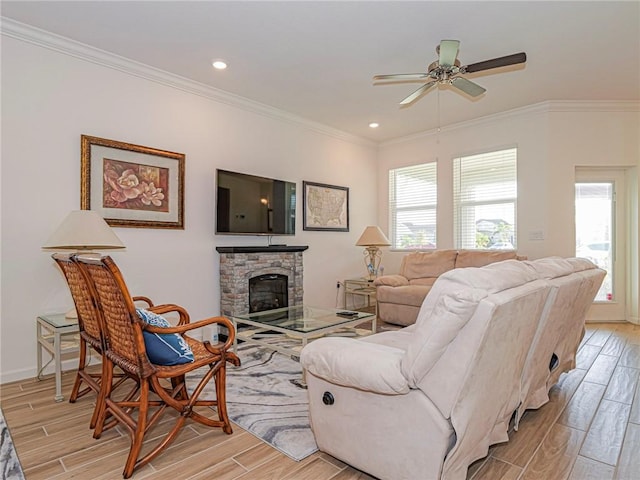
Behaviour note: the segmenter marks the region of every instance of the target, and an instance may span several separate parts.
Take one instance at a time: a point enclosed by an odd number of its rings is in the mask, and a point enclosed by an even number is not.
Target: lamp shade
[[[125,246],[102,217],[94,211],[90,210],[80,210],[70,212],[54,233],[50,237],[42,248],[54,250],[88,250],[119,249],[125,248]]]
[[[356,246],[388,246],[392,244],[390,242],[378,226],[367,226],[361,236],[357,241]]]

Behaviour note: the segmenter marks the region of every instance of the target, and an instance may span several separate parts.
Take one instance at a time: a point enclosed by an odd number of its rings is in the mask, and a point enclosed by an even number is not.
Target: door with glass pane
[[[619,321],[625,319],[625,303],[624,218],[624,202],[616,200],[624,198],[622,191],[624,184],[624,171],[578,168],[576,172],[575,197],[575,214],[576,256],[587,258],[601,268],[606,270],[607,274],[591,308],[588,320],[607,321]]]

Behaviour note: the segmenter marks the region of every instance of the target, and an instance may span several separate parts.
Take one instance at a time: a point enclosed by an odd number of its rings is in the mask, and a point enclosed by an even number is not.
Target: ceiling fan
[[[437,84],[448,84],[475,98],[484,93],[486,89],[475,83],[461,76],[468,73],[473,73],[516,64],[524,63],[527,55],[523,52],[479,62],[470,65],[462,66],[457,58],[460,42],[456,40],[442,40],[436,48],[438,55],[438,60],[430,64],[426,73],[418,73],[379,75],[373,77],[374,82],[381,81],[428,81],[426,83],[401,101],[399,105],[407,105],[412,103]]]

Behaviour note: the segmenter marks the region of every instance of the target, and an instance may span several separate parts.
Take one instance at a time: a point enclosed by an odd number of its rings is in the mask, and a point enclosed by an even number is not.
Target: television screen
[[[265,235],[295,235],[296,198],[296,183],[218,169],[216,175],[217,179],[216,234]]]

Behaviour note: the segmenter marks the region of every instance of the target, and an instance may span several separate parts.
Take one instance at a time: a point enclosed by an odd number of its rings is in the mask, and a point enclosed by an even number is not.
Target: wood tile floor
[[[550,402],[538,410],[527,412],[509,442],[493,446],[487,457],[476,462],[469,469],[468,480],[611,480],[640,480],[640,327],[627,324],[590,324],[579,351],[577,368],[562,377],[560,383],[552,389]],[[94,398],[84,397],[75,404],[55,403],[53,377],[41,381],[27,380],[0,386],[0,402],[27,479],[120,479],[130,441],[124,431],[117,429],[109,431],[99,440],[94,440],[88,427]],[[300,462],[295,462],[236,426],[231,436],[189,422],[175,443],[162,455],[134,474],[133,479],[181,480],[186,479],[250,479],[369,480],[373,478],[323,453],[317,453]],[[75,375],[70,371],[63,376],[64,395],[67,399]],[[163,422],[152,434],[160,435],[169,425]]]

